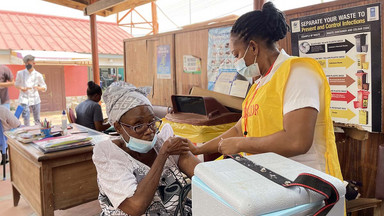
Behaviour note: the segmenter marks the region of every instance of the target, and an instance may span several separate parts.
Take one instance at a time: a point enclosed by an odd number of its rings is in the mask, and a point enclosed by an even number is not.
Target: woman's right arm
[[[105,125],[103,122],[104,121],[94,121],[95,128],[96,130],[101,132],[106,130],[110,128],[110,124],[106,123]]]
[[[158,187],[159,182],[163,169],[165,163],[167,159],[170,155],[179,155],[188,152],[189,150],[187,143],[180,138],[176,137],[169,139],[164,143],[153,164],[150,170],[140,183],[138,184],[135,192],[133,196],[124,200],[119,206],[119,209],[130,215],[143,215],[152,201],[155,193]]]
[[[93,119],[95,127],[96,130],[101,132],[106,130],[110,128],[110,124],[108,123],[105,124],[103,118],[104,120],[103,115],[101,107],[98,103],[95,107],[93,115]]]
[[[230,129],[219,136],[207,142],[200,146],[196,146],[190,142],[189,145],[191,151],[194,155],[203,154],[210,154],[217,153],[218,151],[218,145],[221,140],[224,139],[232,137],[241,137],[243,136],[241,124],[241,117],[236,124],[236,125],[231,128]]]

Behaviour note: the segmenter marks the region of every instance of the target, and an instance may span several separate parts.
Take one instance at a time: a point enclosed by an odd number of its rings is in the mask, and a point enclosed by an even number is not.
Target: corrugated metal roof
[[[4,11],[0,10],[0,49],[23,50],[59,51],[86,53],[91,53],[90,22],[89,20],[78,19],[54,16],[18,12]],[[116,23],[101,22],[97,22],[97,27],[99,51],[100,54],[123,54],[123,40],[132,37],[129,33],[118,27]]]

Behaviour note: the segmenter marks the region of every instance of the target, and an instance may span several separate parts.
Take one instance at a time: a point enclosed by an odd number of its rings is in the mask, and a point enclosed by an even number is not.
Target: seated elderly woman
[[[187,139],[175,137],[169,124],[163,126],[161,132],[157,132],[160,120],[155,117],[151,103],[146,97],[145,91],[128,84],[122,84],[120,81],[117,85],[113,85],[108,88],[103,96],[106,106],[110,124],[114,126],[124,144],[120,146],[109,140],[105,140],[96,144],[94,148],[93,161],[96,167],[99,189],[99,199],[102,210],[101,215],[174,215],[181,213],[185,215],[191,215],[190,200],[186,199],[186,190],[190,187],[185,180],[183,173],[189,177],[193,176],[195,167],[200,161],[189,152]]]

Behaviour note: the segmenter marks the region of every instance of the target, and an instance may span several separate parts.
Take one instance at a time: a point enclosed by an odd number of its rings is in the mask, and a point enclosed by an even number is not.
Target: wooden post
[[[97,29],[96,18],[96,14],[92,14],[91,16],[90,14],[90,19],[91,37],[92,57],[92,66],[94,81],[96,84],[100,85],[99,66],[98,47]],[[91,0],[91,4],[97,1],[95,0]]]
[[[265,2],[265,0],[254,0],[254,10],[261,10],[263,5]]]
[[[157,19],[157,12],[156,1],[152,1],[154,2],[151,2],[152,14],[152,18],[153,30],[153,34],[155,34],[153,35],[158,34],[159,28],[159,27]]]

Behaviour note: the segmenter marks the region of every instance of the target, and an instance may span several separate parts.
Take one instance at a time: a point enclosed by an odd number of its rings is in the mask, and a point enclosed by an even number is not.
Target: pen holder
[[[51,137],[51,128],[41,128],[41,135],[45,137],[46,138]]]

